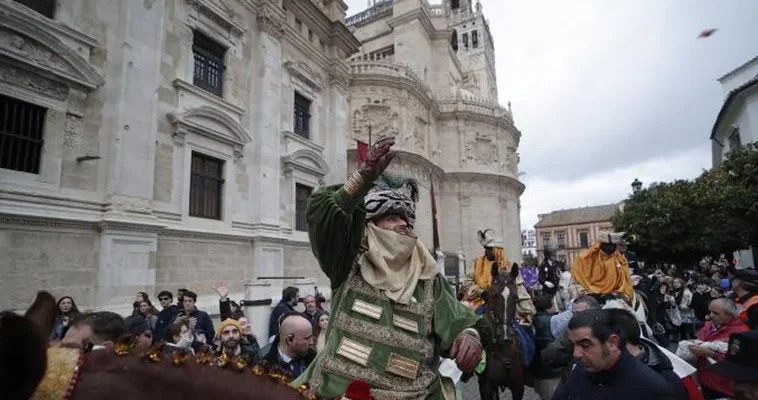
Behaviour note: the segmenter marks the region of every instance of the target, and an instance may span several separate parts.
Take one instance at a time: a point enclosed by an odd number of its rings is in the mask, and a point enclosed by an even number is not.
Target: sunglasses
[[[166,301],[171,299],[168,297],[159,297],[159,301]]]

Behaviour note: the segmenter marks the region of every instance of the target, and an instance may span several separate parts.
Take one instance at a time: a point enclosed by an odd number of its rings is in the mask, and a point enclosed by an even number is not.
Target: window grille
[[[29,173],[38,174],[40,168],[42,151],[44,142],[43,134],[47,109],[42,107],[9,97],[0,95],[0,168],[20,171]]]
[[[223,97],[223,75],[224,69],[223,60],[226,49],[202,33],[195,31],[193,42],[194,68],[193,84],[207,91],[220,97]]]

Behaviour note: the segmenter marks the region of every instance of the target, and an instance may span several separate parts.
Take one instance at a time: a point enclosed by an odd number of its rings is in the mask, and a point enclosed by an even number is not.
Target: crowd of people
[[[158,297],[160,310],[153,305],[147,293],[138,292],[134,301],[132,314],[125,318],[115,313],[106,311],[80,312],[73,298],[66,296],[59,298],[57,304],[58,312],[54,329],[50,334],[51,344],[80,347],[88,351],[113,346],[119,343],[127,343],[142,353],[158,347],[162,353],[170,354],[178,349],[194,355],[202,351],[210,351],[219,356],[223,354],[252,366],[265,362],[268,368],[274,366],[293,379],[302,373],[319,350],[323,349],[329,314],[323,307],[324,298],[318,292],[301,297],[298,287],[287,287],[282,292],[282,299],[272,310],[267,338],[259,340],[252,332],[252,328],[238,303],[229,299],[229,288],[219,284],[215,288],[219,296],[220,324],[216,330],[208,313],[196,308],[197,294],[189,289],[178,289],[174,302],[174,294],[169,291],[160,291]],[[295,309],[299,302],[304,305],[304,311],[300,312]]]

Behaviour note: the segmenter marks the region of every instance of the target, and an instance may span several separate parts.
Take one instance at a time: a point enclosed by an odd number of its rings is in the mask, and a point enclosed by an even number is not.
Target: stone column
[[[326,126],[327,131],[323,133],[326,159],[330,162],[328,174],[325,178],[325,184],[330,185],[344,182],[347,178],[347,148],[355,145],[355,141],[349,140],[350,130],[348,125],[350,108],[348,101],[349,69],[341,60],[334,63],[329,72],[330,80],[330,85],[327,108],[329,117]]]
[[[279,190],[280,174],[281,133],[282,91],[282,57],[281,40],[284,34],[282,25],[283,17],[280,11],[266,3],[260,10],[257,18],[258,32],[258,62],[251,64],[251,76],[255,77],[256,84],[251,93],[250,103],[254,105],[252,109],[257,110],[257,115],[251,118],[250,132],[255,132],[255,139],[252,144],[253,158],[253,192],[264,194],[254,205],[253,215],[254,223],[262,229],[277,231],[280,224],[280,204],[281,198]]]
[[[245,316],[251,326],[253,333],[258,339],[261,346],[265,346],[268,339],[268,333],[269,321],[272,309],[271,296],[271,283],[263,281],[248,281],[245,285],[245,301],[246,305],[244,309]]]

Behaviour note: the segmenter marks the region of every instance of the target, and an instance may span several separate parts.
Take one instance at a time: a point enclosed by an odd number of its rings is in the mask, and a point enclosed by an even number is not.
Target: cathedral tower
[[[471,5],[471,0],[445,0],[445,5],[450,11],[450,26],[453,30],[451,44],[458,56],[464,74],[463,79],[463,88],[478,97],[485,98],[496,102],[498,98],[495,64],[494,44],[487,20],[484,17],[482,4],[477,0],[475,5]]]

